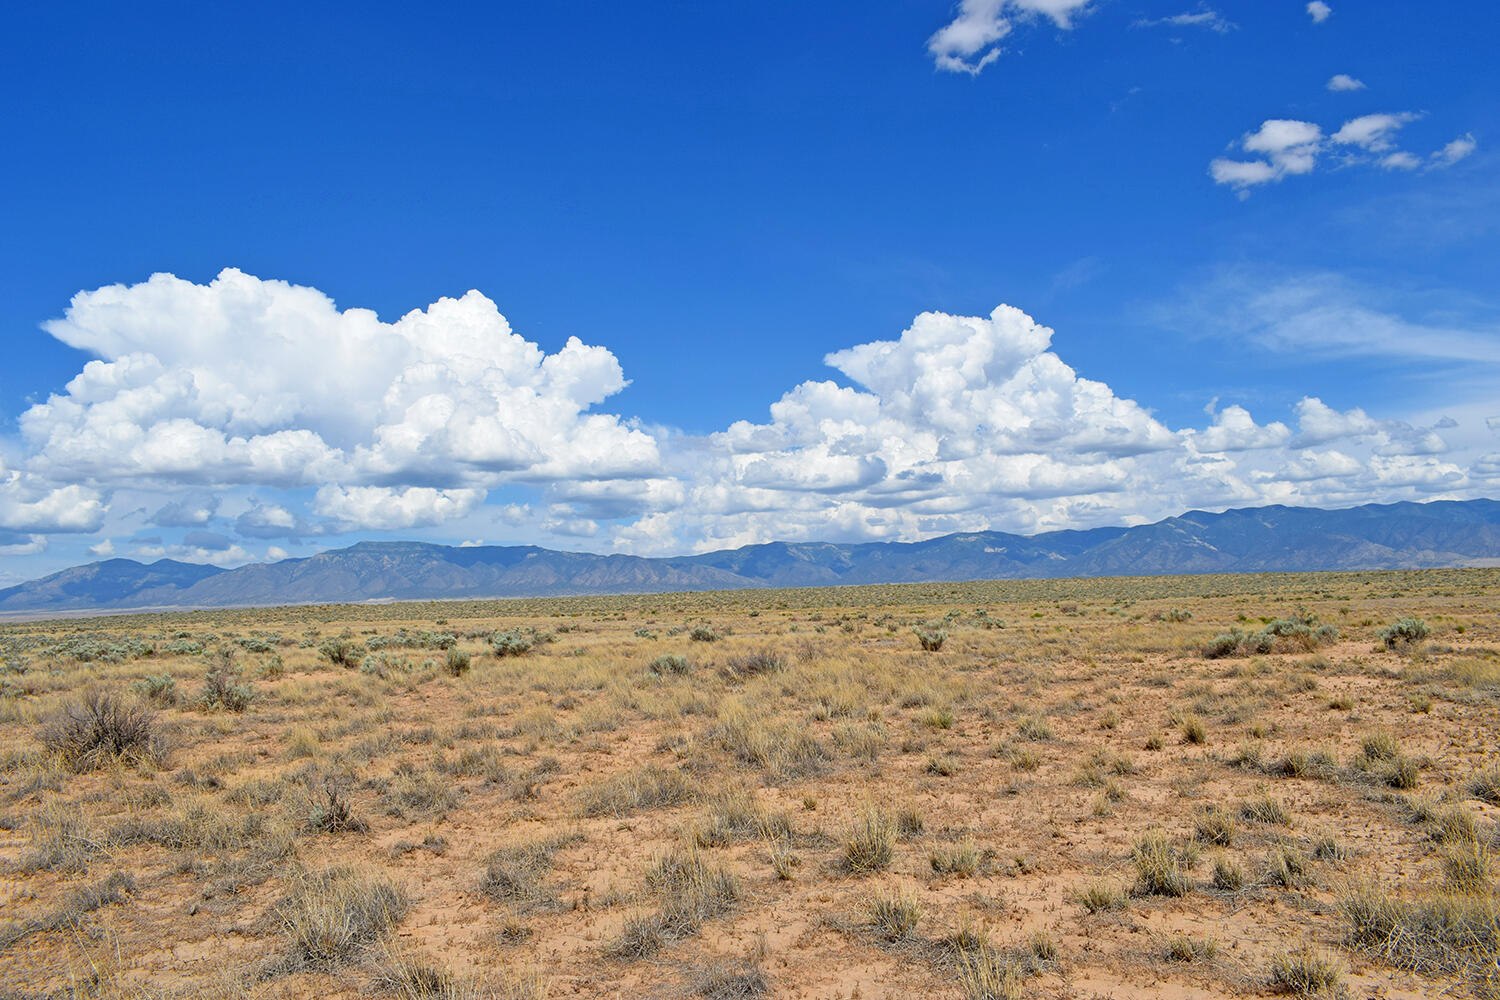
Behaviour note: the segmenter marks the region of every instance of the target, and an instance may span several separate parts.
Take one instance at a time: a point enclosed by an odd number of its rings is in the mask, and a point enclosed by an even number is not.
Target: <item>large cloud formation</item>
[[[339,310],[321,291],[225,270],[205,286],[160,273],[141,284],[110,286],[75,296],[64,318],[45,324],[46,331],[71,346],[98,355],[58,394],[26,411],[19,420],[32,471],[47,476],[102,483],[261,485],[283,488],[320,487],[319,508],[354,522],[408,526],[441,520],[445,512],[470,509],[499,475],[548,480],[643,474],[661,464],[655,441],[615,417],[585,412],[627,384],[611,352],[572,340],[551,356],[513,332],[494,304],[478,292],[440,301],[386,324],[368,309]]]
[[[1304,398],[1286,421],[1258,422],[1243,405],[1211,406],[1204,426],[1171,429],[1140,404],[1075,371],[1051,349],[1053,332],[1009,305],[982,317],[922,313],[898,338],[853,345],[824,359],[841,379],[805,381],[771,404],[766,418],[698,438],[597,410],[627,382],[612,352],[573,339],[552,355],[515,333],[491,301],[473,291],[386,323],[365,309],[340,310],[319,291],[228,270],[203,286],[168,275],[81,293],[47,332],[97,356],[59,393],[27,410],[0,470],[0,551],[34,553],[58,532],[100,535],[97,550],[228,563],[262,555],[261,545],[362,532],[419,532],[435,537],[588,545],[643,552],[686,551],[784,538],[909,539],[968,529],[1031,530],[1156,518],[1191,508],[1274,502],[1329,504],[1492,490],[1500,470],[1487,427],[1460,450],[1449,446],[1457,424],[1387,422]]]

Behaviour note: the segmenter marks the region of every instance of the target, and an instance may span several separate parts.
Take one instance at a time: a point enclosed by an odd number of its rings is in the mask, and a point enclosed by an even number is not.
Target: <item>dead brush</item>
[[[1349,928],[1348,943],[1371,952],[1390,965],[1425,975],[1465,973],[1481,982],[1495,982],[1500,970],[1500,900],[1493,894],[1441,894],[1413,900],[1403,900],[1384,887],[1374,883],[1365,883],[1346,893],[1339,902]]]
[[[1220,805],[1210,805],[1199,812],[1195,818],[1194,837],[1197,841],[1209,845],[1223,847],[1233,846],[1238,829],[1237,821],[1232,811]]]
[[[754,1000],[769,993],[771,986],[770,980],[759,962],[752,957],[739,961],[720,961],[694,971],[689,980],[689,985],[696,995],[709,1000]]]
[[[1500,806],[1500,766],[1496,766],[1477,773],[1466,783],[1465,789],[1470,796],[1491,805]]]
[[[629,959],[647,957],[661,950],[668,942],[696,934],[704,922],[728,912],[741,898],[739,879],[724,865],[709,862],[699,849],[692,845],[673,849],[658,858],[645,875],[645,889],[657,902],[657,910],[629,917],[621,933],[606,950],[616,957]]]
[[[79,807],[75,804],[61,802],[56,799],[48,799],[30,819],[31,848],[21,855],[17,868],[23,875],[45,870],[73,874],[87,871],[93,858],[109,846],[108,837],[87,824]]]
[[[79,700],[70,702],[40,730],[39,738],[44,748],[70,770],[81,773],[96,770],[116,761],[138,764],[160,765],[166,757],[166,742],[159,730],[155,714],[145,707],[127,702],[107,691],[94,689],[86,692]]]
[[[333,833],[362,833],[368,831],[368,824],[358,816],[341,783],[332,777],[327,777],[312,791],[313,803],[308,813],[307,829],[314,832]]]
[[[544,1000],[547,992],[543,980],[534,972],[510,972],[497,982],[492,982],[461,976],[435,962],[389,947],[374,969],[372,985],[380,992],[400,1000]]]
[[[726,680],[742,682],[751,678],[765,674],[780,673],[786,669],[786,661],[781,655],[770,649],[764,649],[727,658],[720,668],[720,673]]]
[[[977,874],[983,861],[983,854],[971,837],[966,837],[959,843],[951,847],[933,849],[929,854],[929,864],[934,873],[940,875],[952,875],[962,878],[968,878]]]
[[[1239,815],[1244,821],[1270,825],[1292,826],[1292,817],[1285,804],[1268,793],[1264,793],[1259,797],[1243,801],[1239,807]]]
[[[1441,866],[1445,881],[1450,890],[1457,893],[1475,895],[1492,892],[1493,886],[1491,879],[1492,859],[1490,849],[1477,841],[1463,841],[1447,847],[1441,856]]]
[[[812,734],[783,720],[772,723],[754,714],[743,704],[732,702],[719,708],[717,723],[710,729],[710,738],[740,762],[762,769],[772,780],[782,780],[810,775],[820,770],[829,757],[829,752]]]
[[[1309,997],[1338,995],[1343,972],[1334,958],[1310,949],[1302,949],[1273,958],[1268,979],[1270,988],[1277,993]]]
[[[73,891],[59,908],[39,918],[10,921],[0,926],[0,950],[7,949],[33,935],[68,928],[79,928],[84,917],[106,906],[123,904],[138,891],[136,880],[128,874],[116,872],[97,883]]]

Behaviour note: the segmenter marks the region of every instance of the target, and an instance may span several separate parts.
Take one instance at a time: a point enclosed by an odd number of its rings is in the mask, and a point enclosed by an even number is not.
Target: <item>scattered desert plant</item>
[[[1163,831],[1153,830],[1137,839],[1132,850],[1132,859],[1137,872],[1136,893],[1144,895],[1186,896],[1193,888],[1191,855],[1187,850],[1175,846]]]
[[[471,657],[469,653],[455,648],[449,648],[446,654],[445,665],[446,670],[452,677],[460,677],[469,671],[471,664]]]
[[[144,699],[160,707],[169,707],[178,703],[179,695],[175,678],[166,674],[148,676],[135,683],[134,690]]]
[[[335,666],[351,669],[358,667],[364,653],[364,649],[358,645],[342,638],[331,638],[321,643],[318,647],[318,652]]]
[[[582,840],[581,834],[564,833],[496,849],[486,859],[479,885],[481,892],[494,899],[509,903],[522,912],[554,904],[555,898],[545,884],[557,852]]]
[[[692,665],[688,657],[677,654],[663,654],[652,660],[648,667],[651,673],[659,675],[685,675],[692,672]]]
[[[1087,912],[1091,914],[1107,911],[1123,909],[1126,903],[1125,894],[1115,885],[1099,880],[1094,880],[1081,887],[1074,895],[1075,901]]]
[[[1228,809],[1219,805],[1212,805],[1200,810],[1195,820],[1194,837],[1205,844],[1223,847],[1233,846],[1238,826],[1234,814]]]
[[[1274,992],[1308,997],[1336,995],[1342,979],[1341,969],[1333,958],[1310,949],[1302,949],[1273,958],[1268,979],[1270,987]]]
[[[1417,646],[1428,638],[1430,631],[1425,621],[1411,617],[1403,617],[1380,631],[1379,636],[1387,650],[1407,649]]]
[[[60,712],[44,725],[39,736],[44,749],[58,758],[64,766],[76,772],[95,770],[114,760],[155,764],[160,763],[165,755],[165,740],[159,731],[154,713],[142,707],[129,703],[102,689],[94,689],[85,693],[79,700],[67,703]]]
[[[386,881],[344,868],[299,876],[290,890],[274,907],[273,912],[288,940],[287,966],[293,969],[307,966],[328,968],[354,960],[367,948],[379,941],[405,914],[408,904],[406,894]]]
[[[851,825],[844,839],[843,862],[845,869],[855,874],[866,874],[884,870],[893,861],[896,836],[895,825],[889,813],[875,805],[866,805]]]
[[[921,649],[928,652],[936,652],[940,650],[948,638],[948,633],[942,629],[918,629],[914,630]]]
[[[913,934],[922,916],[922,910],[915,898],[908,893],[877,895],[869,904],[870,917],[879,934],[886,940],[893,942],[906,939]]]
[[[205,709],[220,709],[237,713],[245,711],[254,699],[255,695],[253,686],[247,683],[240,683],[241,670],[237,664],[229,647],[222,647],[220,651],[212,660],[205,677],[203,690],[198,703]]]
[[[579,794],[580,810],[584,816],[614,815],[621,816],[636,810],[674,805],[688,800],[694,792],[694,782],[680,770],[648,764],[584,788]]]
[[[531,651],[535,644],[531,637],[517,630],[509,630],[494,632],[489,638],[492,651],[498,658],[510,657],[523,655]]]
[[[309,813],[307,828],[312,831],[329,833],[365,832],[369,827],[356,813],[352,804],[340,783],[331,777],[323,780],[314,793],[314,801]]]
[[[1283,803],[1266,792],[1256,798],[1243,801],[1239,808],[1239,814],[1242,819],[1248,822],[1285,826],[1292,826],[1292,817]]]

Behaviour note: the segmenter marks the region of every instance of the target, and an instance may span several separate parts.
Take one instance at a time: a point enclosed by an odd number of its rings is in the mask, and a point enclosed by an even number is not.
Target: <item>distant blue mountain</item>
[[[564,552],[529,546],[454,547],[416,542],[365,542],[313,556],[227,570],[166,560],[145,564],[120,558],[73,568],[0,591],[0,613],[106,609],[259,606],[280,604],[625,593],[990,579],[1412,568],[1500,565],[1500,501],[1473,500],[1370,505],[1340,510],[1275,506],[1210,513],[1195,511],[1150,525],[1050,532],[1029,537],[997,532],[958,533],[915,543],[770,543],[688,557],[656,558]]]

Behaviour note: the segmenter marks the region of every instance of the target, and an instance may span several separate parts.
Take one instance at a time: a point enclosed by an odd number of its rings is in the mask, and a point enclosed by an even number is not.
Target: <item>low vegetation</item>
[[[190,612],[0,624],[0,993],[78,999],[542,1000],[543,996],[1016,998],[1091,995],[1492,996],[1500,963],[1500,754],[1500,570],[1045,581]]]

